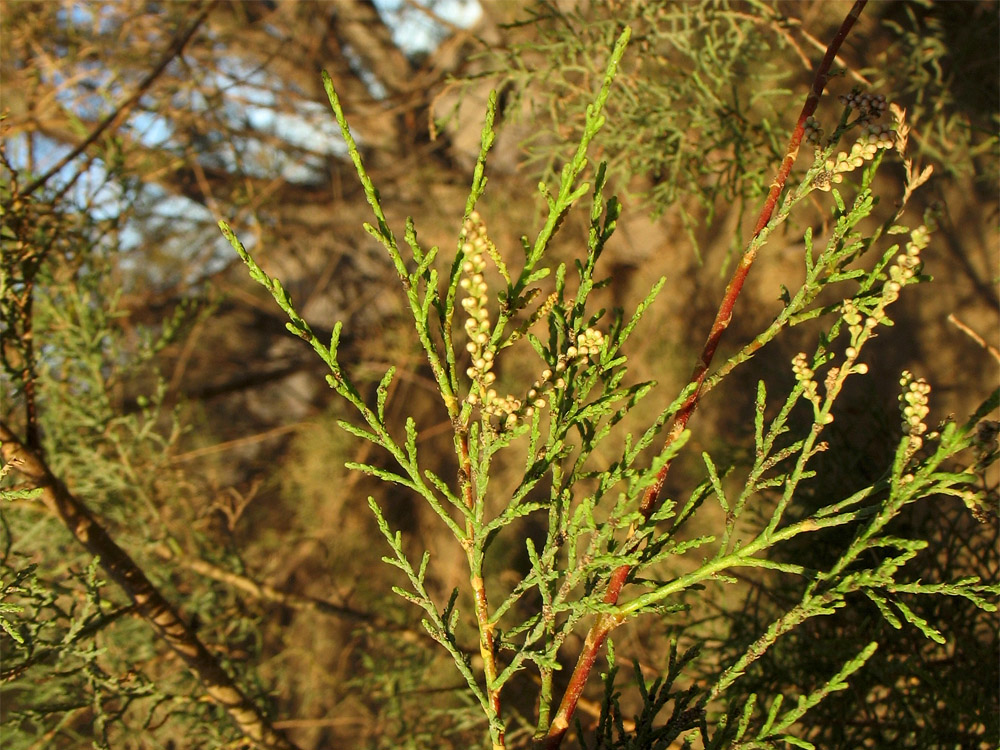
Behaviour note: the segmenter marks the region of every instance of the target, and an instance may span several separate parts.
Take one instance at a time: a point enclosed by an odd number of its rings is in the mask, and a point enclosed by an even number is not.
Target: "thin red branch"
[[[844,41],[868,1],[856,0],[830,44],[819,66],[793,132],[780,167],[770,189],[749,242],[728,284],[707,339],[689,382],[697,385],[673,420],[662,450],[667,451],[684,431],[699,402],[702,386],[723,334],[731,322],[734,307],[757,253],[754,241],[769,222],[791,169],[797,157],[806,121],[814,112],[827,82],[831,65]],[[592,625],[556,714],[545,737],[540,742],[541,747],[551,750],[559,747],[566,732],[594,664],[608,634],[619,622],[611,615],[601,614]],[[668,461],[657,474],[656,480],[646,492],[639,507],[646,519],[658,508],[660,494],[672,462]],[[603,601],[608,604],[616,604],[631,570],[631,566],[623,565],[613,572]]]

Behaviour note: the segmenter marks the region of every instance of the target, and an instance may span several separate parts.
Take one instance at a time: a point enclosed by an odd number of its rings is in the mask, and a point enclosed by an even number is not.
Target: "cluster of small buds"
[[[560,375],[569,367],[575,365],[585,365],[591,355],[599,354],[604,345],[604,336],[598,329],[589,328],[576,336],[576,345],[570,345],[565,353],[559,356],[555,368],[556,374]],[[556,383],[558,387],[564,387],[565,384],[560,376]]]
[[[852,300],[844,300],[841,310],[843,319],[847,324],[853,341],[860,335],[863,329],[863,316],[857,309]]]
[[[818,145],[823,137],[824,132],[816,118],[812,116],[808,116],[804,125],[804,138],[808,143]]]
[[[598,355],[604,347],[604,335],[592,327],[577,335],[576,340],[558,360],[554,371],[546,369],[532,387],[523,401],[511,395],[501,396],[490,386],[497,380],[493,370],[495,351],[490,345],[490,323],[488,309],[488,288],[483,274],[486,268],[486,258],[491,248],[484,223],[477,212],[472,212],[463,227],[464,239],[461,248],[464,259],[462,263],[463,277],[458,284],[467,294],[461,303],[468,316],[464,325],[469,340],[466,347],[472,360],[465,373],[480,387],[468,395],[468,403],[480,406],[482,413],[490,417],[497,417],[505,430],[516,426],[521,419],[533,417],[536,409],[542,408],[548,403],[543,396],[544,391],[567,386],[563,375],[568,367],[585,364],[591,356]],[[554,293],[548,297],[532,320],[547,313],[558,299]]]
[[[888,105],[884,94],[872,94],[868,92],[863,92],[856,86],[851,92],[838,98],[843,104],[858,111],[861,122],[867,122],[879,119],[886,110]]]
[[[571,366],[581,366],[586,364],[591,356],[596,356],[602,351],[605,343],[603,333],[593,328],[589,328],[576,336],[576,344],[568,347],[566,352],[560,356],[556,363],[554,370],[546,368],[541,374],[540,378],[533,383],[527,394],[528,407],[526,411],[526,416],[531,416],[531,407],[541,408],[546,403],[542,395],[547,391],[553,388],[561,389],[566,387],[565,372]]]
[[[493,365],[494,352],[489,348],[490,328],[487,288],[483,274],[486,267],[485,253],[489,242],[484,223],[477,212],[473,212],[464,224],[465,239],[461,248],[464,258],[462,270],[465,275],[460,281],[460,286],[468,295],[461,302],[468,316],[464,325],[469,341],[466,347],[471,356],[471,365],[466,372],[469,377],[487,387],[495,380],[495,374],[490,371]]]
[[[593,328],[588,328],[577,336],[575,349],[578,357],[581,361],[592,355],[597,355],[603,350],[604,344],[604,337],[602,332]],[[567,352],[567,356],[573,356],[569,352],[575,348],[571,346]]]
[[[468,401],[473,405],[481,403],[482,414],[493,417],[498,417],[504,428],[509,429],[517,425],[521,418],[525,417],[530,418],[536,410],[545,407],[546,401],[542,398],[536,397],[526,403],[509,394],[501,398],[495,389],[488,389],[481,399],[475,394],[469,394]],[[529,391],[530,398],[533,391]]]
[[[865,135],[853,144],[849,154],[842,151],[834,158],[827,159],[825,163],[825,169],[817,175],[813,183],[816,188],[825,191],[829,191],[832,185],[843,181],[843,175],[863,166],[865,162],[873,159],[879,148],[886,148],[881,143],[886,142],[886,136],[882,135],[880,130],[879,135],[869,134]]]
[[[926,226],[921,225],[911,232],[911,239],[907,242],[905,252],[898,255],[895,263],[889,268],[890,283],[894,282],[901,286],[915,275],[921,262],[920,254],[922,250],[928,246],[930,239],[930,233]]]
[[[507,427],[514,425],[522,405],[514,396],[499,397],[495,389],[489,388],[497,379],[493,369],[495,352],[490,346],[490,323],[488,309],[488,288],[483,275],[486,268],[486,256],[489,246],[489,241],[484,223],[478,212],[472,212],[463,227],[465,237],[461,248],[464,258],[462,265],[463,276],[458,285],[468,294],[461,302],[468,316],[464,325],[469,341],[466,347],[472,360],[466,371],[467,376],[479,384],[481,396],[470,394],[469,403],[481,403],[483,413],[500,418]]]
[[[818,393],[817,384],[814,379],[816,373],[810,367],[805,353],[800,352],[793,358],[792,363],[793,372],[796,379],[803,387],[803,396],[812,403],[817,412],[820,410],[822,402],[821,398]],[[833,414],[827,414],[825,418],[825,423],[829,423],[833,421]]]
[[[903,419],[903,426],[909,436],[911,453],[919,449],[923,443],[922,435],[926,432],[927,426],[923,421],[929,412],[928,397],[931,387],[924,379],[915,379],[911,372],[904,370],[899,381],[904,390],[899,397]]]
[[[843,301],[841,309],[843,319],[848,326],[852,344],[846,351],[847,358],[852,361],[856,358],[858,353],[856,347],[861,345],[861,336],[863,331],[868,331],[865,341],[874,336],[873,330],[885,316],[884,310],[879,306],[870,316],[865,316],[857,308],[853,301],[848,299]],[[867,368],[861,369],[863,365],[859,365],[853,370],[862,374],[867,373]]]
[[[856,91],[839,98],[847,105],[858,109],[861,115],[859,122],[865,125],[860,137],[852,146],[850,153],[840,152],[835,158],[826,159],[825,168],[813,179],[813,186],[824,191],[829,191],[833,185],[843,182],[843,175],[863,166],[866,161],[872,160],[880,149],[889,149],[897,145],[897,134],[892,126],[873,124],[872,120],[878,119],[887,107],[884,95],[863,94]],[[806,120],[805,136],[810,142],[817,143],[822,133],[813,117]]]
[[[604,349],[604,334],[597,329],[589,328],[576,336],[576,345],[570,345],[557,361],[554,370],[546,368],[528,391],[524,402],[512,396],[500,397],[494,389],[487,390],[482,400],[482,409],[483,413],[500,418],[504,427],[509,429],[515,426],[523,418],[531,418],[536,410],[542,408],[547,404],[544,394],[554,388],[561,389],[566,387],[565,373],[568,367],[585,365],[591,356],[596,356]],[[477,403],[478,399],[474,395],[470,397],[470,403]]]
[[[489,389],[486,394],[483,403],[482,412],[487,415],[499,417],[505,428],[512,428],[517,424],[523,405],[521,401],[511,395],[500,397],[495,390]],[[525,415],[530,417],[535,410],[530,406],[523,411]]]
[[[895,145],[896,137],[896,132],[890,125],[884,124],[869,124],[863,130],[859,142],[869,146],[873,146],[877,149],[890,149]]]

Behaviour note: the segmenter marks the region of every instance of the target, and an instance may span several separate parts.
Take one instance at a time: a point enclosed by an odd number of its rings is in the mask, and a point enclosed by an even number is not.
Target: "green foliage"
[[[596,140],[616,188],[641,194],[654,215],[676,205],[696,251],[695,226],[702,220],[710,224],[719,200],[737,204],[741,215],[766,193],[771,171],[783,154],[785,136],[780,127],[781,116],[798,96],[788,84],[803,63],[793,55],[796,45],[789,21],[772,4],[755,2],[653,3],[632,0],[615,4],[592,1],[566,9],[554,2],[537,2],[526,9],[527,17],[512,24],[531,28],[532,38],[485,54],[490,68],[482,74],[510,93],[506,113],[532,122],[532,134],[525,143],[531,161],[548,174],[564,156],[564,144],[574,142],[586,128],[581,118],[594,81],[601,73],[602,50],[611,45],[624,17],[634,29],[631,53],[619,78],[620,89],[607,110],[617,127],[603,130]]]
[[[494,747],[552,733],[556,672],[577,628],[593,623],[585,650],[599,634],[648,614],[676,617],[733,582],[740,570],[755,570],[788,580],[789,602],[739,653],[725,654],[705,688],[672,689],[696,652],[678,658],[675,641],[666,678],[649,686],[636,670],[641,716],[626,732],[611,664],[598,739],[600,747],[665,747],[681,735],[710,747],[815,746],[795,733],[807,715],[850,684],[880,646],[866,641],[810,686],[766,696],[739,691],[752,665],[810,622],[871,601],[893,629],[911,628],[938,644],[945,636],[908,601],[924,597],[955,597],[983,612],[996,612],[997,583],[974,576],[932,581],[908,575],[909,565],[929,541],[892,532],[892,524],[913,505],[953,496],[974,508],[979,465],[962,458],[976,443],[977,425],[999,406],[995,392],[969,420],[927,428],[929,385],[903,372],[901,401],[902,431],[888,460],[869,483],[804,512],[798,502],[817,478],[816,458],[830,448],[823,436],[840,417],[838,406],[846,384],[869,373],[861,354],[892,320],[890,313],[905,288],[923,282],[921,252],[930,242],[933,215],[913,230],[901,225],[908,198],[931,174],[915,168],[906,154],[908,128],[902,111],[894,110],[894,131],[862,131],[850,153],[835,155],[841,141],[875,119],[867,104],[850,103],[831,136],[817,147],[812,165],[787,188],[767,225],[749,244],[743,258],[755,256],[806,199],[830,194],[831,229],[820,247],[812,229],[805,230],[804,280],[769,327],[719,366],[705,383],[709,390],[792,326],[819,321],[813,352],[795,356],[791,391],[776,396],[760,381],[753,415],[753,462],[735,493],[721,481],[730,473],[704,453],[707,478],[682,506],[671,498],[648,506],[672,460],[685,449],[688,431],[677,432],[651,461],[649,447],[695,391],[693,384],[635,433],[622,423],[656,384],[627,384],[626,344],[664,283],[660,280],[630,322],[590,306],[598,260],[620,212],[616,199],[604,199],[608,166],[602,162],[585,182],[588,149],[606,122],[609,93],[629,36],[627,29],[614,45],[598,91],[586,109],[578,146],[560,173],[558,189],[538,185],[546,210],[534,242],[524,236],[520,270],[493,244],[475,207],[485,189],[484,167],[494,136],[495,99],[491,98],[480,153],[455,253],[441,273],[433,265],[440,251],[420,247],[412,218],[404,231],[411,256],[403,255],[355,144],[332,81],[324,75],[327,93],[377,223],[364,227],[386,248],[408,301],[416,333],[454,432],[456,474],[450,479],[429,468],[418,447],[420,426],[408,417],[403,435],[396,437],[385,416],[392,367],[375,390],[375,409],[338,357],[339,324],[328,345],[314,334],[279,281],[266,274],[223,221],[219,226],[240,257],[289,317],[288,329],[309,343],[329,368],[328,384],[356,410],[361,424],[341,420],[342,429],[386,451],[394,465],[352,461],[347,466],[419,495],[448,530],[467,562],[468,586],[439,601],[427,584],[436,552],[413,555],[376,500],[368,502],[391,552],[383,561],[403,573],[395,593],[423,611],[422,627],[452,656],[458,674],[484,715]],[[542,266],[551,239],[569,210],[590,193],[587,257],[576,261],[572,283],[566,265]],[[536,519],[545,533],[524,539],[528,565],[517,581],[504,586],[484,577],[485,563],[498,539],[517,533],[521,519]],[[904,202],[879,218],[872,180],[891,148],[905,163]],[[520,338],[528,338],[542,374],[518,396],[497,394],[495,374],[511,356],[532,356]],[[781,559],[783,547],[824,532],[846,531],[832,558],[814,567]],[[504,688],[527,672],[538,680],[538,705],[533,718],[504,711]],[[524,472],[511,492],[496,496],[490,482],[497,460],[512,453]],[[717,534],[691,535],[694,520],[713,497],[726,515]],[[594,449],[605,441],[622,446],[615,460],[603,464]],[[479,660],[459,645],[469,628],[478,632]],[[607,593],[622,572],[633,586],[622,600]],[[491,260],[503,282],[492,298],[485,273]],[[461,289],[466,352],[455,339]],[[670,572],[684,555],[693,558],[684,574]],[[655,717],[670,702],[674,712],[660,725]],[[528,330],[545,320],[548,337]],[[747,523],[762,506],[763,524]],[[862,166],[856,185],[843,179]],[[890,240],[908,234],[904,249]]]
[[[412,321],[411,348],[423,361],[357,361],[344,325],[323,332],[263,259],[266,247],[241,241],[227,222],[218,222],[227,241],[323,365],[337,404],[320,424],[301,424],[290,459],[240,492],[215,475],[187,469],[179,453],[183,439],[210,439],[161,374],[167,352],[215,311],[182,303],[154,323],[131,318],[120,220],[65,207],[65,193],[18,194],[19,175],[5,162],[0,280],[3,386],[13,404],[0,418],[123,546],[262,716],[284,702],[297,710],[284,725],[328,747],[337,722],[361,724],[359,747],[557,747],[568,728],[587,749],[978,746],[997,736],[997,709],[970,677],[998,667],[995,626],[997,593],[995,494],[997,390],[971,416],[932,421],[932,388],[917,372],[889,373],[894,393],[878,391],[887,369],[878,354],[922,283],[940,211],[919,209],[912,198],[932,175],[911,154],[954,154],[953,175],[996,148],[996,137],[959,112],[963,93],[945,59],[957,26],[911,6],[884,14],[905,65],[862,72],[915,98],[909,115],[930,125],[911,145],[906,112],[842,84],[843,113],[808,121],[800,168],[777,193],[765,227],[748,240],[733,232],[741,269],[774,249],[782,234],[803,238],[796,278],[763,328],[700,358],[707,373],[671,390],[636,374],[634,351],[651,330],[650,316],[688,278],[654,278],[633,312],[604,309],[604,255],[624,210],[614,190],[643,191],[655,213],[677,204],[689,231],[728,201],[739,215],[764,195],[785,148],[789,107],[800,98],[801,23],[765,3],[623,3],[535,4],[526,23],[541,36],[495,53],[501,91],[490,94],[468,197],[452,231],[454,246],[428,247],[413,218],[393,224],[330,75],[321,79],[373,220],[362,227],[384,250]],[[253,739],[140,617],[141,603],[106,582],[107,561],[76,546],[38,486],[9,458],[0,475],[0,635],[5,747],[242,747]],[[537,224],[514,249],[497,245],[480,210],[515,224],[504,197],[487,191],[487,169],[500,121],[521,108],[540,124],[528,146],[540,169]],[[741,425],[730,434],[700,434],[687,423],[694,405],[723,398]],[[559,263],[555,241],[578,217],[585,228],[577,257]],[[876,412],[885,424],[867,445],[853,444],[861,412]],[[433,404],[398,395],[407,379],[431,386]],[[718,332],[730,324],[739,284],[729,285]],[[108,169],[125,170],[122,141],[111,140]],[[603,673],[603,701],[586,703],[596,670]],[[326,549],[320,523],[348,538]],[[240,454],[218,474],[248,473]],[[295,574],[311,585],[309,596],[291,590]],[[324,548],[307,567],[302,547]],[[314,716],[332,703],[338,716]]]
[[[131,326],[114,270],[115,229],[80,214],[41,211],[47,198],[10,202],[5,225],[13,235],[3,252],[4,391],[24,410],[5,409],[3,420],[22,425],[33,409],[39,445],[53,472],[80,494],[118,541],[141,552],[146,567],[173,596],[186,599],[190,615],[209,623],[204,630],[237,649],[259,650],[258,629],[230,593],[213,591],[207,586],[177,587],[153,550],[175,549],[203,540],[195,515],[172,519],[165,511],[170,500],[177,515],[199,490],[170,460],[182,432],[178,413],[168,406],[154,357],[194,319],[194,308],[185,307],[153,326]],[[135,607],[101,576],[100,558],[90,557],[40,501],[44,490],[17,487],[0,492],[0,592],[0,650],[3,654],[3,734],[6,747],[68,746],[121,747],[137,742],[221,744],[240,737],[218,706],[200,700],[201,688],[191,674],[177,667],[164,643],[136,615]],[[5,480],[16,479],[19,464],[12,462],[2,467]],[[259,698],[264,687],[250,674],[246,676]],[[237,659],[229,667],[243,671]]]
[[[885,9],[882,23],[891,35],[891,42],[863,72],[877,88],[898,92],[921,136],[917,149],[952,175],[972,174],[983,187],[991,189],[1000,177],[996,166],[1000,153],[1000,99],[997,94],[998,75],[995,66],[980,63],[976,57],[980,49],[996,49],[1000,21],[986,4],[933,3],[922,1]]]
[[[720,205],[734,204],[742,219],[765,193],[786,145],[785,114],[796,105],[802,74],[811,73],[819,43],[803,19],[839,22],[840,11],[802,3],[796,9],[763,2],[603,2],[592,0],[572,6],[541,0],[527,5],[523,17],[509,24],[510,44],[483,52],[485,70],[464,83],[486,78],[507,94],[506,116],[532,124],[524,144],[531,163],[543,174],[551,173],[583,129],[582,116],[594,80],[599,77],[602,51],[611,45],[623,18],[634,27],[632,51],[619,78],[620,91],[607,110],[617,126],[604,130],[596,140],[616,189],[640,195],[654,216],[670,208],[677,210],[695,253],[699,253],[698,225],[711,226]],[[967,3],[920,2],[869,7],[866,13],[878,17],[887,42],[863,57],[863,66],[850,79],[872,90],[892,91],[922,136],[912,149],[953,175],[973,173],[988,190],[998,182],[996,166],[1000,153],[996,70],[979,52],[996,47],[998,17],[985,6]],[[531,28],[531,38],[519,41],[518,27]],[[732,252],[739,252],[739,242],[734,236]]]

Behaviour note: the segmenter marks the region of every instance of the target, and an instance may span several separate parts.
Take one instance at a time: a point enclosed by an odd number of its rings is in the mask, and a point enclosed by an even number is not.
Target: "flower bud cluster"
[[[907,243],[905,253],[898,254],[894,264],[889,267],[889,279],[883,286],[881,297],[869,318],[865,320],[865,326],[872,328],[880,322],[887,318],[885,308],[898,300],[902,287],[915,276],[921,263],[920,252],[929,244],[930,236],[928,228],[922,225],[911,232],[911,239]]]
[[[483,412],[490,415],[508,419],[521,408],[521,402],[511,396],[499,397],[496,390],[489,387],[497,380],[493,370],[495,351],[490,344],[490,322],[488,310],[488,288],[483,274],[486,268],[486,256],[489,246],[489,241],[484,223],[478,212],[472,212],[463,227],[465,237],[461,249],[464,259],[462,265],[463,276],[458,285],[468,294],[461,303],[468,316],[464,325],[468,341],[466,347],[472,361],[465,374],[479,385],[479,395],[473,393],[468,397],[471,404],[481,403]]]
[[[486,268],[485,256],[489,243],[484,223],[477,212],[473,212],[466,221],[464,227],[465,239],[461,248],[463,256],[462,271],[465,275],[458,284],[468,294],[461,303],[468,316],[464,325],[469,341],[467,348],[473,361],[467,371],[468,376],[484,385],[489,385],[496,379],[492,371],[494,352],[489,346],[490,332],[487,287],[483,274]]]
[[[841,315],[843,320],[847,324],[851,342],[844,353],[849,364],[853,363],[859,355],[859,350],[870,338],[874,337],[874,329],[885,316],[882,304],[877,306],[871,315],[865,316],[856,306],[852,300],[843,300],[841,307]],[[851,373],[864,374],[868,373],[868,367],[863,363],[851,366]]]
[[[498,417],[505,428],[509,429],[515,426],[521,417],[531,417],[536,407],[539,408],[544,407],[545,403],[544,399],[538,399],[532,404],[525,407],[522,401],[509,394],[501,398],[494,389],[487,390],[483,403],[482,412],[487,415]]]
[[[853,301],[848,299],[843,302],[841,307],[842,317],[847,325],[853,342],[861,334],[863,327],[864,317],[858,310]]]
[[[536,409],[544,408],[547,402],[543,395],[553,389],[561,389],[566,387],[565,373],[569,367],[585,365],[589,361],[589,357],[598,355],[604,348],[604,335],[597,329],[589,328],[576,336],[576,344],[568,347],[566,352],[560,356],[556,363],[554,370],[546,368],[532,385],[523,401],[512,396],[500,397],[494,389],[487,389],[482,399],[482,413],[498,417],[506,430],[516,426],[521,419],[532,417]],[[470,403],[478,403],[479,399],[473,394],[469,396]]]
[[[818,393],[818,386],[814,379],[815,373],[809,365],[806,353],[800,352],[793,358],[792,362],[793,372],[796,379],[803,387],[803,396],[812,403],[817,413],[818,413],[822,405],[822,400]],[[833,421],[833,414],[827,414],[824,420],[827,424]]]
[[[816,188],[825,191],[829,191],[833,184],[843,182],[843,175],[863,166],[866,161],[872,160],[880,148],[887,148],[892,147],[891,130],[884,131],[880,129],[875,132],[868,132],[852,145],[850,153],[841,151],[835,158],[826,159],[825,169],[817,175],[813,183]]]
[[[859,138],[852,146],[850,153],[840,152],[835,158],[827,159],[823,170],[814,178],[813,185],[820,190],[829,191],[833,185],[843,181],[843,175],[863,166],[865,162],[873,159],[879,149],[889,149],[897,144],[897,134],[892,126],[876,124],[872,121],[879,119],[888,107],[884,95],[861,94],[856,90],[850,94],[840,97],[841,101],[853,108],[857,108],[861,116],[857,122],[865,125]],[[804,131],[806,139],[813,143],[819,143],[822,132],[814,118],[810,117],[806,122]]]
[[[881,149],[890,149],[895,145],[896,137],[896,132],[890,125],[884,124],[869,124],[863,130],[858,142],[868,147],[875,147],[871,154],[874,155],[874,150]]]
[[[564,374],[569,367],[586,365],[590,356],[596,356],[601,352],[604,346],[604,336],[598,329],[589,328],[576,336],[576,345],[570,345],[565,353],[560,356],[556,363],[554,372],[548,368],[544,370],[540,379],[535,382],[528,395],[529,399],[536,393],[553,386],[557,388],[566,388]]]
[[[922,435],[928,430],[924,420],[929,412],[928,397],[931,387],[924,379],[915,379],[911,372],[904,370],[899,381],[904,390],[899,397],[903,419],[903,426],[909,436],[911,452],[918,450],[923,444]]]
[[[898,255],[895,262],[889,269],[890,281],[886,283],[884,295],[889,303],[898,298],[900,288],[915,275],[921,263],[920,252],[929,244],[930,234],[926,226],[922,225],[911,231],[911,239],[907,243],[905,252]]]
[[[808,116],[804,125],[804,139],[811,144],[819,145],[824,134],[824,132],[817,119],[812,116]]]
[[[602,332],[593,328],[589,328],[577,336],[576,342],[576,347],[570,346],[567,352],[567,356],[575,356],[569,353],[575,348],[579,363],[583,363],[583,361],[590,356],[596,356],[603,350],[604,344],[604,337]]]
[[[497,379],[493,369],[496,349],[490,344],[491,326],[488,309],[488,287],[484,278],[490,246],[485,226],[479,214],[474,211],[464,224],[462,276],[459,285],[467,295],[461,303],[467,315],[464,327],[469,340],[466,346],[472,360],[465,374],[480,387],[468,396],[468,403],[480,406],[483,414],[499,419],[505,429],[513,428],[524,417],[530,418],[536,410],[544,407],[548,403],[542,394],[546,391],[567,386],[563,375],[569,366],[586,364],[590,356],[598,355],[604,347],[604,337],[600,331],[590,328],[577,335],[576,340],[558,360],[554,371],[546,369],[528,392],[525,401],[511,395],[501,396],[492,386]],[[533,319],[547,313],[558,300],[554,293],[547,299]]]
[[[847,106],[858,111],[860,122],[867,122],[879,119],[886,110],[888,105],[884,94],[872,94],[868,92],[862,92],[858,86],[849,93],[838,98],[840,101]]]

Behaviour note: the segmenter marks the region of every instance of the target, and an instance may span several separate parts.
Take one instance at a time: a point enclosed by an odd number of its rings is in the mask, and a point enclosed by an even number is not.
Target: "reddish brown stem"
[[[696,386],[675,417],[662,450],[667,451],[684,431],[699,402],[702,386],[721,339],[732,319],[733,309],[757,253],[754,241],[769,222],[791,169],[797,157],[806,121],[814,113],[827,81],[830,68],[841,46],[868,1],[856,0],[829,46],[819,66],[793,132],[783,160],[772,184],[748,244],[728,284],[707,339],[689,382]],[[600,615],[591,628],[558,709],[547,733],[539,744],[548,750],[559,747],[571,720],[590,673],[607,636],[619,621],[611,615]],[[647,490],[640,504],[640,510],[645,518],[649,518],[659,505],[660,494],[672,462],[668,460],[657,474],[656,480]],[[631,570],[631,566],[623,565],[612,574],[604,599],[605,604],[616,604]]]

